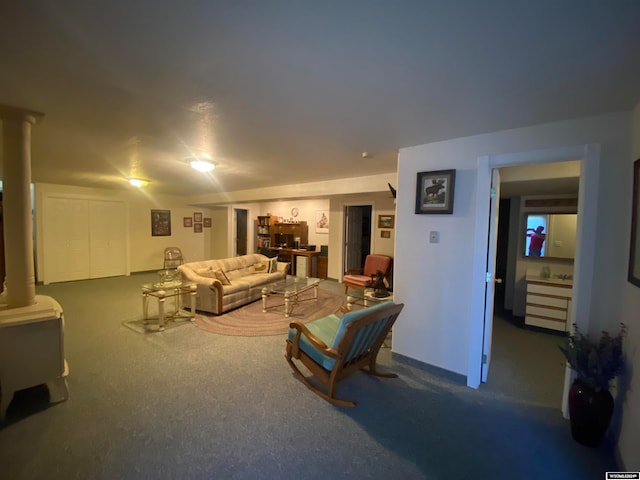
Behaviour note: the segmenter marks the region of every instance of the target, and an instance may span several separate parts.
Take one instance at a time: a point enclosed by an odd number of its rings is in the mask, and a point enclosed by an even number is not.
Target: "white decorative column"
[[[51,297],[35,294],[32,215],[30,190],[31,178],[30,144],[31,140],[31,126],[43,118],[43,114],[23,109],[0,105],[0,120],[2,124],[3,199],[6,270],[6,304],[0,305],[0,423],[3,419],[16,391],[42,384],[48,385],[50,402],[65,401],[69,396],[67,383],[68,367],[64,358],[64,320],[61,306]]]
[[[0,117],[2,121],[3,169],[3,198],[5,245],[7,296],[7,308],[30,306],[35,303],[35,284],[32,217],[30,188],[31,180],[31,126],[42,119],[44,115],[40,113],[8,106],[0,105]]]

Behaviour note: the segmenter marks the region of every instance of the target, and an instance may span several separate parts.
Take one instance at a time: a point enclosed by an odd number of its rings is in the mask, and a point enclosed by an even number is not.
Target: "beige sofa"
[[[251,302],[261,298],[262,287],[271,282],[285,278],[289,267],[289,263],[278,262],[276,258],[270,259],[262,254],[250,254],[241,256],[229,258],[186,263],[178,267],[184,278],[197,283],[196,309],[216,314],[220,314],[237,307]]]

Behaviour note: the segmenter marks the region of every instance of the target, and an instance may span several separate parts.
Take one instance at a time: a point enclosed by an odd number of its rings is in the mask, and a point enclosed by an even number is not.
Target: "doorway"
[[[235,214],[236,232],[236,240],[235,244],[236,250],[236,256],[245,255],[247,254],[248,236],[248,211],[245,209],[234,209]]]
[[[568,322],[577,323],[580,328],[587,330],[591,313],[592,280],[594,276],[597,199],[600,162],[600,145],[590,144],[555,148],[544,150],[478,157],[476,184],[476,221],[475,235],[478,253],[474,258],[471,307],[472,317],[470,332],[469,365],[467,380],[467,386],[474,388],[479,388],[484,369],[489,367],[486,353],[491,351],[491,338],[484,335],[487,329],[490,333],[494,306],[485,310],[485,293],[495,277],[495,262],[489,260],[490,244],[495,248],[496,233],[487,221],[480,220],[489,216],[491,205],[492,176],[495,169],[506,166],[540,164],[562,161],[581,160],[578,201],[578,213],[579,219],[576,230],[575,267],[576,273],[573,284],[573,305]],[[562,403],[563,414],[568,415],[566,404],[567,394],[571,381],[571,371],[565,369]]]
[[[523,263],[520,216],[520,198],[501,198],[499,204],[496,250],[495,283],[492,321],[491,370],[481,389],[498,395],[510,397],[524,403],[553,408],[558,406],[563,393],[564,366],[562,353],[558,347],[563,344],[565,332],[531,326],[525,324],[526,293],[518,287],[517,270],[516,263]],[[532,261],[526,264],[527,268],[537,269],[542,262]],[[567,189],[566,193],[578,194]]]
[[[371,252],[372,205],[357,205],[355,206],[345,206],[344,223],[344,259],[343,272],[363,267],[365,259]]]

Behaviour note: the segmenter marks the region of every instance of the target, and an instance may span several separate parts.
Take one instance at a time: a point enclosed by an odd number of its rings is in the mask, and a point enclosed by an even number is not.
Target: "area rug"
[[[290,321],[298,320],[304,323],[314,320],[335,312],[344,303],[344,297],[338,294],[318,289],[318,302],[311,300],[302,302],[294,306],[290,317],[285,317],[283,312],[284,306],[275,307],[263,314],[262,307],[262,301],[258,300],[222,315],[205,314],[201,312],[197,313],[193,322],[200,329],[221,335],[250,337],[255,336],[269,336],[286,334],[289,330]],[[268,298],[268,306],[281,303],[279,298]],[[307,292],[301,297],[304,299],[312,297],[312,292]]]

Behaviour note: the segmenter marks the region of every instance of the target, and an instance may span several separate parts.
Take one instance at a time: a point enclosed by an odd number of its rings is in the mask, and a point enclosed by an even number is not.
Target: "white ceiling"
[[[632,109],[640,98],[640,1],[546,0],[461,1],[409,0],[278,0],[174,1],[170,0],[50,1],[5,1],[0,10],[0,103],[44,112],[44,122],[33,129],[32,181],[127,189],[126,177],[138,176],[150,179],[149,191],[157,193],[207,193],[393,172],[400,147],[551,121]],[[209,176],[192,171],[182,159],[203,148],[211,152],[220,166]]]

